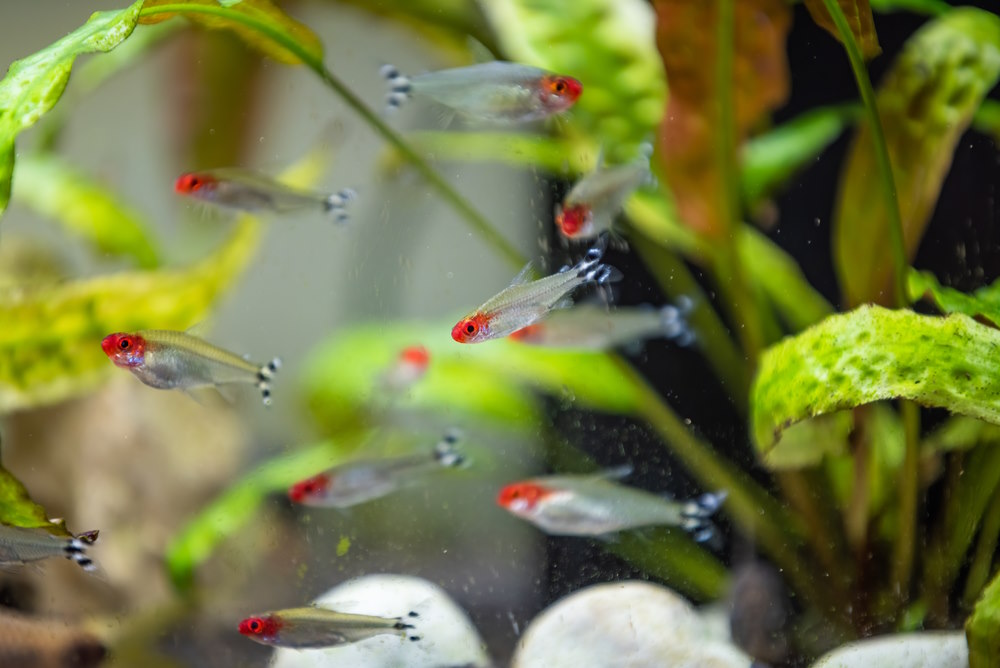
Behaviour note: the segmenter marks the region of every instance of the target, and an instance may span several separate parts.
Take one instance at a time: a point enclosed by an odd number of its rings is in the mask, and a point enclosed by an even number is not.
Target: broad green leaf
[[[593,409],[617,413],[635,412],[640,400],[633,385],[623,378],[617,366],[604,354],[553,351],[502,340],[473,345],[458,344],[450,338],[451,328],[459,316],[435,323],[398,322],[388,329],[381,325],[364,325],[340,332],[313,352],[305,367],[304,385],[310,406],[320,422],[332,431],[361,424],[367,414],[392,406],[402,409],[447,412],[518,426],[536,425],[540,415],[530,389],[539,390]],[[430,367],[425,377],[401,397],[390,397],[380,386],[380,375],[393,364],[401,348],[422,343],[430,352]]]
[[[829,415],[825,415],[789,426],[775,446],[764,455],[764,464],[771,470],[793,469],[819,465],[825,457],[846,454],[847,438],[851,430],[851,418],[848,412],[839,412]]]
[[[43,507],[33,501],[22,483],[7,470],[0,465],[0,524],[8,526],[31,528],[41,528],[55,535],[62,536],[71,536],[63,521],[54,522],[49,519]]]
[[[1000,443],[1000,426],[969,417],[956,416],[948,419],[922,440],[921,445],[921,454],[925,456],[936,453],[970,449],[978,445],[983,444],[991,447]]]
[[[929,406],[945,408],[953,412],[1000,424],[1000,332],[959,314],[942,318],[867,306],[845,314],[832,316],[794,337],[789,337],[764,352],[751,393],[751,423],[756,450],[766,459],[786,428],[802,420],[882,400],[901,397]]]
[[[871,8],[875,11],[881,13],[889,13],[899,11],[906,11],[929,15],[939,15],[949,11],[954,7],[944,0],[870,0]]]
[[[179,14],[206,28],[232,30],[245,42],[273,60],[290,65],[301,64],[302,60],[295,52],[289,49],[289,44],[296,45],[307,53],[314,62],[322,63],[323,55],[322,43],[312,30],[303,24],[291,18],[269,0],[242,0],[237,3],[220,3],[213,0],[145,0],[140,23],[152,24],[167,20]]]
[[[80,28],[39,52],[11,64],[4,79],[0,81],[0,215],[5,209],[9,200],[14,161],[15,140],[18,134],[35,123],[56,104],[66,86],[75,58],[86,53],[110,51],[130,35],[135,26],[143,0],[139,0],[129,8],[121,11],[97,12]]]
[[[13,198],[42,215],[56,220],[94,245],[97,250],[105,253],[130,257],[142,268],[152,268],[159,264],[158,254],[141,215],[119,200],[108,191],[54,155],[29,155],[21,157],[13,190]]]
[[[100,349],[100,340],[109,332],[150,328],[184,329],[202,320],[219,297],[229,289],[253,256],[259,242],[260,224],[253,218],[243,217],[222,247],[203,260],[188,268],[127,272],[25,291],[11,290],[0,293],[0,395],[0,413],[60,401],[92,388],[114,370]]]
[[[973,116],[972,125],[975,129],[985,134],[992,136],[997,143],[1000,143],[1000,102],[987,99],[980,106]]]
[[[908,276],[908,297],[913,302],[923,299],[931,301],[942,313],[961,313],[1000,328],[1000,281],[994,283],[969,294],[940,285],[933,273],[911,270]]]
[[[969,650],[969,668],[989,668],[1000,665],[1000,574],[996,574],[984,591],[976,604],[972,614],[965,623],[966,636]]]
[[[570,127],[581,132],[592,141],[603,145],[610,161],[617,162],[634,159],[639,144],[652,138],[663,116],[667,93],[663,67],[654,43],[654,18],[645,0],[579,0],[572,2],[557,0],[491,0],[480,4],[495,31],[506,58],[575,77],[583,83],[583,94],[568,116]]]
[[[787,183],[792,176],[812,162],[841,134],[847,125],[856,121],[861,111],[856,105],[840,105],[811,110],[765,133],[752,138],[743,146],[742,165],[742,187],[744,199],[751,204],[758,202]]]
[[[956,144],[985,95],[994,86],[1000,73],[1000,15],[971,8],[960,8],[929,22],[907,41],[906,46],[879,87],[877,102],[894,172],[906,248],[910,256],[914,254],[936,202]],[[864,123],[855,137],[842,173],[833,224],[835,263],[846,300],[851,305],[888,299],[891,267],[886,203],[877,174],[871,134]]]
[[[657,43],[670,87],[670,100],[658,134],[658,155],[665,179],[672,192],[680,219],[685,225],[717,242],[728,235],[738,214],[725,205],[728,200],[724,178],[728,162],[736,162],[735,146],[719,147],[720,135],[718,130],[723,114],[730,117],[737,147],[775,109],[783,105],[788,96],[789,80],[785,41],[791,22],[791,9],[782,0],[744,0],[734,5],[734,37],[732,46],[732,106],[720,107],[716,61],[719,50],[717,3],[682,0],[655,0],[657,16]]]
[[[878,55],[881,51],[875,29],[871,6],[868,0],[836,0],[842,10],[861,51],[866,60]],[[805,5],[816,23],[840,41],[840,35],[825,5],[823,0],[805,0]]]
[[[220,543],[233,534],[244,529],[256,515],[266,496],[286,491],[293,483],[341,462],[348,453],[363,440],[363,435],[356,435],[337,443],[325,442],[304,447],[290,454],[273,459],[263,464],[230,487],[214,500],[180,531],[167,548],[165,557],[168,573],[175,587],[184,591],[192,585],[196,568],[210,557]]]

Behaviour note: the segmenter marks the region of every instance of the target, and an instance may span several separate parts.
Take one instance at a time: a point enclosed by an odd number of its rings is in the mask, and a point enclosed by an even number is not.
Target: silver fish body
[[[410,633],[413,626],[400,618],[391,618],[338,612],[320,607],[302,607],[266,613],[261,617],[275,621],[277,627],[274,634],[262,636],[248,636],[263,644],[300,649],[332,647],[355,643],[380,635],[394,635],[404,639],[420,639]]]
[[[0,565],[7,566],[21,565],[51,557],[62,557],[74,561],[86,571],[97,571],[97,566],[86,553],[90,543],[80,538],[54,535],[41,528],[26,528],[0,525]]]
[[[658,309],[638,307],[630,308],[620,308],[610,311],[605,307],[593,304],[586,304],[567,309],[554,311],[545,318],[512,334],[510,338],[532,345],[569,350],[587,350],[598,351],[631,344],[650,338],[661,337],[674,339],[683,345],[694,338],[683,318],[685,311],[681,306],[666,305]]]
[[[579,208],[583,219],[582,224],[579,229],[572,232],[560,225],[564,236],[577,240],[593,238],[606,231],[612,230],[615,219],[619,214],[629,196],[642,185],[650,180],[651,176],[648,159],[643,159],[632,163],[594,171],[576,183],[565,197],[557,212],[557,220],[566,212]]]

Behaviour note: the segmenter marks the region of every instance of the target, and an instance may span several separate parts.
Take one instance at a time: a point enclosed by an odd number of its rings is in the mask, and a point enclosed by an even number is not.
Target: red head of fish
[[[399,355],[399,361],[407,365],[422,369],[426,368],[429,363],[430,357],[429,353],[425,347],[421,345],[417,345],[404,348]]]
[[[329,486],[330,480],[328,475],[324,474],[319,474],[310,478],[296,483],[291,486],[288,492],[289,499],[295,503],[305,504],[315,497],[323,494]]]
[[[279,619],[272,615],[266,616],[255,616],[246,618],[239,623],[238,629],[241,634],[262,642],[267,641],[276,637],[282,625]]]
[[[205,174],[196,173],[195,172],[182,174],[175,182],[175,191],[180,194],[187,195],[195,193],[204,187],[213,185],[216,181],[216,179]]]
[[[582,233],[586,233],[587,229],[591,222],[591,213],[588,206],[582,205],[577,205],[569,207],[563,208],[556,214],[556,223],[558,228],[562,235],[568,238],[574,238]]]
[[[507,485],[501,489],[496,500],[498,505],[515,514],[521,514],[530,512],[534,510],[539,501],[552,493],[549,489],[536,483],[528,482],[519,482]]]
[[[557,113],[568,109],[575,103],[582,93],[583,88],[581,82],[574,78],[560,75],[548,75],[541,78],[539,95],[544,107],[553,113]]]
[[[485,339],[488,333],[489,323],[487,316],[478,313],[462,319],[453,327],[451,335],[456,342],[463,343],[474,343]]]
[[[115,365],[124,368],[136,367],[143,363],[147,343],[143,337],[137,334],[119,333],[113,333],[104,338],[101,345],[104,352]]]

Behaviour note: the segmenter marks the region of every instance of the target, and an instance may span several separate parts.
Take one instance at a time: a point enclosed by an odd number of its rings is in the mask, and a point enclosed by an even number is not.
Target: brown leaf
[[[867,60],[877,56],[881,51],[874,24],[872,11],[868,0],[837,0],[850,26],[852,32],[860,47],[863,57]],[[804,0],[805,5],[813,19],[817,24],[840,41],[840,36],[831,16],[827,10],[823,0]]]
[[[715,237],[728,227],[722,219],[719,204],[723,199],[721,174],[713,144],[718,110],[715,105],[716,7],[714,2],[691,2],[687,0],[656,0],[658,45],[667,73],[670,97],[658,140],[665,176],[675,196],[679,213],[686,224],[701,233]],[[736,3],[733,93],[737,141],[741,142],[769,112],[783,104],[788,94],[789,78],[785,49],[785,38],[790,27],[790,11],[782,0],[746,0]]]

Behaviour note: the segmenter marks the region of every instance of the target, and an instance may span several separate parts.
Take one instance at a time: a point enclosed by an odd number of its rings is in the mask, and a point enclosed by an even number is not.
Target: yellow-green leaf
[[[915,252],[935,205],[957,141],[969,125],[985,94],[995,85],[1000,74],[1000,15],[972,8],[959,8],[929,22],[912,36],[880,86],[876,99],[894,174],[906,249],[911,258]],[[835,263],[846,300],[850,305],[888,300],[891,268],[887,203],[878,178],[871,134],[867,124],[861,124],[843,169],[833,223]]]
[[[232,30],[245,42],[273,60],[290,65],[302,64],[302,58],[288,46],[297,46],[315,62],[321,63],[323,58],[323,44],[310,28],[290,17],[268,0],[242,0],[238,2],[217,2],[213,0],[146,0],[139,23],[150,24],[161,22],[179,14],[206,28]]]
[[[37,53],[12,63],[0,84],[0,215],[5,209],[9,200],[14,161],[15,139],[19,133],[32,125],[55,105],[66,86],[75,58],[85,53],[110,51],[130,35],[136,23],[143,0],[139,0],[126,10],[94,13],[83,26]]]
[[[101,186],[54,155],[29,155],[20,159],[13,191],[14,202],[19,202],[41,214],[59,222],[94,245],[100,252],[130,257],[142,268],[153,268],[159,264],[158,254],[141,215]]]
[[[869,59],[881,53],[871,8],[868,0],[836,0],[843,12],[865,59]],[[805,4],[813,19],[817,24],[839,40],[840,36],[829,13],[822,0],[805,0]]]
[[[943,313],[961,313],[981,321],[989,323],[996,327],[1000,327],[1000,280],[969,294],[941,285],[932,273],[911,270],[908,276],[908,298],[914,302],[923,299],[930,301]]]
[[[0,525],[28,528],[41,528],[55,535],[66,536],[71,535],[62,520],[54,522],[49,519],[43,507],[33,501],[22,483],[7,470],[0,465]]]

